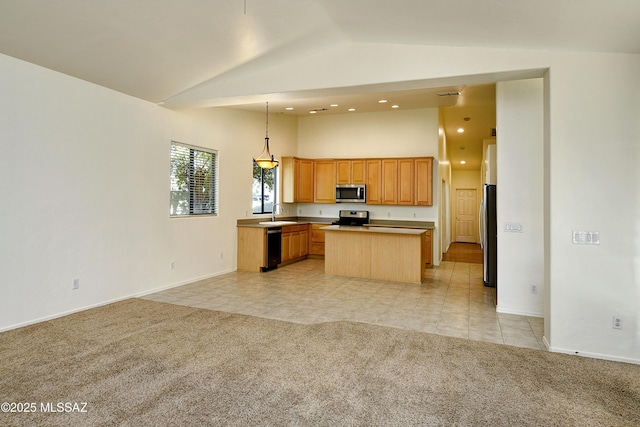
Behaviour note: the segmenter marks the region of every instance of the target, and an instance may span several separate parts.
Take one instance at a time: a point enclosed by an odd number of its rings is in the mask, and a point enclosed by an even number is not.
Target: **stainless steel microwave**
[[[366,203],[366,185],[351,184],[347,185],[336,185],[336,203]]]

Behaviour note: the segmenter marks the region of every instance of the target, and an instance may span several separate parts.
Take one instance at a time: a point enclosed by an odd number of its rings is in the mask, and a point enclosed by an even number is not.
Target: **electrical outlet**
[[[324,211],[320,210],[319,211],[319,215],[322,215],[322,212]]]
[[[388,217],[391,217],[391,213],[389,211],[387,214]]]
[[[175,265],[174,261],[171,261],[169,266],[171,270],[174,270],[175,269]]]
[[[302,210],[301,207],[299,210],[299,214],[302,214]]]
[[[75,278],[77,279],[73,279],[72,284],[72,289],[75,290],[79,289],[79,279]]]
[[[532,284],[530,287],[530,293],[533,294],[537,294],[537,285]]]
[[[622,317],[615,315],[614,314],[612,321],[612,325],[613,329],[623,329],[623,322]]]
[[[220,259],[223,259],[223,252],[221,251],[220,255]]]

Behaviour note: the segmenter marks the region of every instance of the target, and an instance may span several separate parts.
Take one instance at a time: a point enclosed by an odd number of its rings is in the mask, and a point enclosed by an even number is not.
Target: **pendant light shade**
[[[263,169],[271,169],[278,165],[278,161],[274,159],[274,156],[270,152],[269,146],[268,127],[268,101],[266,104],[266,128],[265,145],[263,150],[258,157],[253,159],[258,166]]]

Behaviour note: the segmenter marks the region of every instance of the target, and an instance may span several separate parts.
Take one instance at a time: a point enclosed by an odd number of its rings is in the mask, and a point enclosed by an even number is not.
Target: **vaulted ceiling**
[[[624,0],[595,1],[557,0],[244,0],[122,0],[97,1],[77,0],[21,0],[0,2],[0,52],[5,54],[149,101],[175,107],[204,104],[263,110],[265,93],[236,97],[216,90],[225,79],[242,77],[320,51],[347,43],[375,43],[415,45],[465,46],[531,49],[640,53],[640,1]],[[452,122],[470,116],[469,127],[479,126],[486,135],[495,124],[495,93],[492,85],[431,87],[406,86],[390,81],[385,87],[366,86],[302,90],[278,96],[269,105],[273,111],[289,106],[296,108],[291,114],[308,114],[309,110],[326,108],[329,113],[328,103],[332,101],[341,105],[358,104],[358,112],[385,108],[376,102],[383,97],[406,108],[446,107],[445,121]],[[438,97],[437,93],[462,90],[460,97]],[[493,108],[493,125],[485,121],[492,118],[483,108]]]

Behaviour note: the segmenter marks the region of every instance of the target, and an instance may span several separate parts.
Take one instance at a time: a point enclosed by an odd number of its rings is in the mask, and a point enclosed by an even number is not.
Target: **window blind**
[[[188,145],[172,141],[171,146],[170,191],[170,216],[212,215],[218,213],[217,179],[218,173],[218,151]]]

